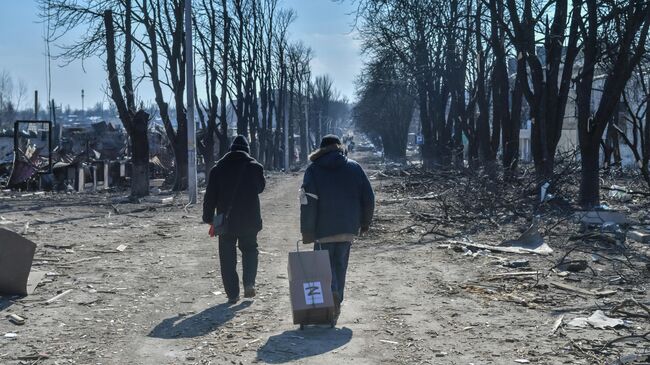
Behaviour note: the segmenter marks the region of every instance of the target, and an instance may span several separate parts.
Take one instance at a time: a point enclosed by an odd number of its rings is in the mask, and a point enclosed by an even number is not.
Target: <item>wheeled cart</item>
[[[329,253],[325,251],[298,251],[289,253],[288,270],[291,304],[294,324],[299,325],[301,330],[307,325],[328,325],[333,328],[336,323],[334,300],[332,294],[331,287],[332,277],[329,259]]]
[[[300,330],[304,330],[305,326],[312,325],[322,325],[329,326],[329,328],[334,328],[336,324],[336,320],[333,308],[331,310],[327,310],[327,313],[316,312],[311,315],[308,313],[304,316],[299,324]]]

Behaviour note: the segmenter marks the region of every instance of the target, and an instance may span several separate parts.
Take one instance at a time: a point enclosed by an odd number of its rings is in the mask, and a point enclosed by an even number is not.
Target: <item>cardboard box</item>
[[[292,311],[294,324],[330,324],[334,315],[334,305],[331,287],[332,278],[328,251],[304,251],[302,252],[289,252],[288,272]]]
[[[16,233],[5,229],[0,228],[0,294],[28,295],[27,284],[36,247],[36,244]]]

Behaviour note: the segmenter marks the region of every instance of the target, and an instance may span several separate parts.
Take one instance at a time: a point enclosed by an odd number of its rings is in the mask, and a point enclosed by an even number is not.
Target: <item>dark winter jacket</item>
[[[262,228],[262,221],[258,194],[262,193],[265,187],[265,181],[263,167],[247,153],[242,151],[234,151],[226,154],[210,172],[209,181],[204,198],[203,209],[203,221],[212,225],[216,209],[217,214],[226,213],[228,206],[232,204],[228,228],[229,233],[237,235],[257,234]],[[234,189],[240,180],[236,193]]]
[[[318,239],[340,234],[358,234],[360,229],[369,227],[373,217],[375,204],[373,191],[367,176],[359,164],[345,156],[342,147],[335,145],[331,145],[320,149],[310,156],[312,163],[305,172],[302,188],[306,196],[301,197],[301,231],[305,237],[311,237]]]

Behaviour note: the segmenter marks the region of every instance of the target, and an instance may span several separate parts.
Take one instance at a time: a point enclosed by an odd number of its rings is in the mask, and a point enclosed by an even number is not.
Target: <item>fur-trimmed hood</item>
[[[345,154],[345,150],[343,146],[341,145],[331,145],[324,147],[316,150],[309,155],[309,160],[313,162],[314,162],[321,157],[330,152],[338,151],[339,152],[344,155]]]
[[[331,145],[319,149],[313,152],[309,157],[310,161],[315,164],[321,166],[325,168],[335,168],[339,167],[343,165],[347,162],[347,158],[345,155],[345,150],[343,146],[339,145]]]

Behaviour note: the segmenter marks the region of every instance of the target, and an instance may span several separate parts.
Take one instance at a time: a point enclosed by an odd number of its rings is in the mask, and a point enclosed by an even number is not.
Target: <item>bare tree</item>
[[[174,190],[184,190],[187,185],[187,156],[188,152],[187,137],[187,119],[184,101],[184,93],[186,85],[185,60],[184,37],[184,0],[173,0],[169,1],[155,0],[136,0],[137,11],[132,12],[134,19],[144,26],[146,35],[135,43],[140,50],[148,71],[148,75],[153,87],[155,98],[167,137],[170,142],[175,158],[175,175]],[[172,92],[175,114],[175,123],[173,123],[170,106],[166,100],[163,87]]]
[[[194,19],[194,26],[198,40],[197,51],[203,74],[206,99],[202,100],[195,98],[197,111],[202,128],[202,136],[198,148],[204,160],[206,172],[215,164],[215,135],[219,143],[218,156],[222,156],[226,153],[228,144],[225,95],[220,103],[219,92],[227,89],[222,85],[227,85],[228,73],[228,64],[222,61],[228,59],[230,21],[224,0],[220,9],[213,1],[202,0]],[[219,110],[220,104],[222,110],[220,115]]]
[[[132,49],[131,0],[125,0],[125,6],[124,43],[123,68],[124,72],[123,77],[124,83],[121,87],[117,64],[116,33],[112,10],[104,11],[104,19],[106,34],[106,61],[109,85],[111,92],[111,97],[117,108],[118,114],[129,136],[132,155],[131,195],[135,197],[149,196],[149,149],[148,134],[149,114],[141,109],[136,111],[135,100],[135,95],[133,87],[133,79],[131,71]]]
[[[600,204],[599,149],[602,137],[620,101],[626,86],[634,70],[638,66],[646,52],[646,45],[650,23],[650,4],[641,0],[634,0],[627,3],[604,3],[593,0],[584,0],[584,18],[580,18],[580,27],[582,34],[582,44],[584,56],[583,66],[577,81],[578,132],[581,156],[581,165],[580,204],[585,207],[592,207]],[[596,109],[592,110],[594,83],[596,78],[602,71],[604,75],[601,91],[602,96],[596,103]],[[583,5],[582,1],[574,0],[574,5]]]
[[[572,9],[569,9],[568,0],[557,0],[538,2],[531,0],[506,0],[512,30],[509,34],[517,52],[517,58],[524,61],[526,66],[521,72],[528,81],[521,84],[530,109],[530,118],[532,122],[532,148],[536,171],[540,180],[550,179],[553,175],[554,160],[561,135],[575,61],[578,54],[578,35],[580,20],[580,1],[572,1]],[[539,46],[540,35],[543,43]]]
[[[650,115],[648,111],[648,107],[650,99],[650,89],[648,84],[650,80],[647,70],[648,64],[647,59],[639,65],[633,75],[632,81],[623,94],[624,105],[625,109],[625,120],[632,128],[631,132],[628,128],[618,130],[625,143],[632,152],[636,163],[649,189],[650,187]]]
[[[131,1],[89,0],[82,4],[69,0],[44,0],[40,2],[41,16],[50,18],[48,34],[52,41],[59,40],[71,30],[80,28],[88,30],[75,42],[62,46],[62,53],[57,56],[66,61],[100,55],[104,55],[108,74],[108,81],[111,92],[111,97],[117,109],[118,114],[129,138],[131,155],[133,163],[131,193],[134,197],[149,195],[149,158],[148,129],[149,115],[141,108],[136,107],[134,86],[131,65],[133,61],[132,46],[134,38],[132,26],[132,14]],[[119,76],[118,65],[119,61],[117,39],[123,43],[123,55],[121,63],[123,71],[122,77]],[[122,15],[119,20],[114,18],[112,8],[119,10]],[[121,79],[124,85],[119,85]]]

